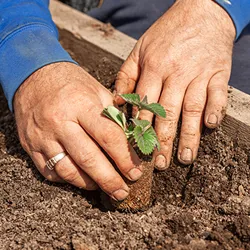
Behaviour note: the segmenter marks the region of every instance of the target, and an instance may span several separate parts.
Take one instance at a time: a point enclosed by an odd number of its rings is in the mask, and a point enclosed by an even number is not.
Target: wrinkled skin
[[[135,91],[142,96],[148,95],[149,102],[160,102],[167,111],[167,119],[156,118],[155,126],[161,145],[161,152],[155,152],[156,165],[160,169],[166,169],[171,158],[173,140],[175,136],[178,119],[182,111],[182,124],[178,155],[181,162],[188,164],[194,160],[197,154],[203,120],[206,126],[213,128],[219,125],[223,117],[227,99],[227,86],[230,75],[233,42],[235,35],[235,29],[231,20],[225,11],[211,0],[182,0],[176,2],[171,9],[162,16],[141,38],[119,72],[116,84],[116,93],[120,94]],[[142,175],[142,168],[138,157],[129,145],[123,132],[116,124],[101,115],[103,108],[113,104],[114,97],[99,83],[80,67],[70,63],[56,63],[44,67],[32,74],[21,86],[15,95],[14,102],[14,110],[20,141],[23,147],[30,156],[38,169],[45,178],[52,181],[66,181],[78,187],[90,190],[99,187],[116,200],[122,200],[128,195],[129,189],[121,177],[101,150],[100,147],[113,159],[122,174],[131,180],[137,180]],[[55,169],[51,171],[45,167],[46,160],[65,150],[69,154],[55,165]],[[141,113],[141,118],[152,120],[152,115],[146,111]],[[114,98],[118,104],[123,102],[118,95]]]
[[[218,5],[210,0],[180,0],[175,3],[139,40],[132,52],[121,68],[116,81],[116,94],[130,93],[135,90],[141,97],[148,96],[149,102],[158,102],[165,108],[167,119],[156,117],[155,128],[161,144],[161,150],[154,153],[157,169],[166,169],[169,165],[172,153],[172,148],[180,115],[182,116],[182,121],[178,153],[178,160],[184,164],[191,164],[197,155],[203,121],[208,128],[215,128],[220,124],[224,116],[227,102],[227,87],[231,72],[232,52],[233,43],[235,36],[235,28],[227,13]],[[142,111],[140,117],[152,121],[152,114],[147,111]],[[116,99],[118,104],[124,103],[118,95]]]
[[[22,146],[31,157],[38,169],[44,177],[52,181],[66,181],[78,187],[90,190],[99,186],[108,194],[116,200],[122,200],[128,195],[129,189],[112,165],[101,151],[99,145],[106,151],[119,167],[121,173],[131,180],[136,180],[140,177],[142,172],[139,159],[133,150],[128,144],[126,137],[120,127],[102,115],[103,108],[113,104],[113,97],[111,93],[86,72],[78,66],[71,63],[57,63],[45,67],[32,74],[19,89],[15,96],[14,107],[18,132]],[[55,165],[55,171],[50,171],[45,165],[46,161],[62,151],[68,152],[68,155]]]

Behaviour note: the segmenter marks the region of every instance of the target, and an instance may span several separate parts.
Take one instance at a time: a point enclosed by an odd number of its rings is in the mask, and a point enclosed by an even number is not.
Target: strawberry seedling
[[[103,110],[103,114],[110,119],[118,124],[123,130],[130,144],[137,146],[144,155],[150,155],[156,147],[160,151],[160,145],[155,131],[152,125],[149,121],[145,120],[139,120],[140,110],[147,110],[151,112],[155,115],[160,116],[164,118],[166,117],[166,113],[164,109],[161,105],[157,103],[153,103],[149,104],[146,96],[141,100],[139,94],[124,94],[120,96],[128,103],[136,107],[138,111],[134,117],[128,120],[126,118],[125,114],[114,106],[109,106]],[[132,182],[126,179],[125,180],[130,188],[130,194],[125,201],[119,202],[112,202],[118,209],[127,210],[132,210],[132,211],[144,209],[148,207],[150,203],[150,199],[152,182],[152,175],[154,167],[152,163],[143,162],[144,168],[144,172],[141,178],[136,182]]]
[[[120,96],[127,102],[138,108],[138,111],[135,117],[127,121],[125,114],[113,106],[109,106],[103,110],[103,114],[110,119],[118,124],[123,130],[128,139],[132,144],[134,141],[140,150],[144,155],[148,155],[152,153],[155,147],[159,150],[160,146],[156,133],[150,122],[146,120],[142,120],[138,119],[141,110],[148,110],[154,114],[166,118],[166,113],[163,107],[159,103],[154,103],[148,104],[147,97],[146,95],[141,101],[139,94],[124,94]]]

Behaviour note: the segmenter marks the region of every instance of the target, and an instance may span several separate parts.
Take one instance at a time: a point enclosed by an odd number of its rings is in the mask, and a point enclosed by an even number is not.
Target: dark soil
[[[49,183],[40,175],[27,155],[21,148],[17,136],[13,117],[7,108],[6,102],[1,91],[0,96],[0,237],[0,249],[74,249],[78,250],[109,249],[139,250],[148,249],[250,249],[250,147],[240,147],[238,142],[225,135],[221,129],[213,131],[205,129],[197,161],[191,165],[186,167],[179,165],[174,157],[172,164],[167,171],[154,173],[154,178],[152,194],[152,206],[147,211],[134,213],[123,213],[116,211],[108,211],[102,206],[100,191],[88,192],[66,185]],[[99,79],[100,72],[106,72],[108,79],[114,79],[114,71],[107,72],[107,58],[100,58],[94,70],[87,70]],[[108,87],[112,87],[109,80]]]

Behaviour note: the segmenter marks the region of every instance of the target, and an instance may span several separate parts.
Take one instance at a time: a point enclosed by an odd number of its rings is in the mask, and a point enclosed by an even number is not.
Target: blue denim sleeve
[[[239,38],[240,35],[243,30],[250,22],[250,0],[215,0],[219,5],[225,9],[232,19],[234,23],[236,30],[236,39]]]
[[[0,0],[0,81],[10,108],[12,111],[12,102],[15,92],[25,79],[38,69],[44,66],[52,63],[65,61],[75,63],[71,58],[67,52],[63,49],[58,41],[58,32],[53,22],[48,8],[49,0]]]

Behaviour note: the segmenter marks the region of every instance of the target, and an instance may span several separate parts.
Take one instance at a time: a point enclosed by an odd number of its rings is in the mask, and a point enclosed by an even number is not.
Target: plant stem
[[[135,119],[138,119],[139,118],[140,110],[138,110],[136,114]]]

